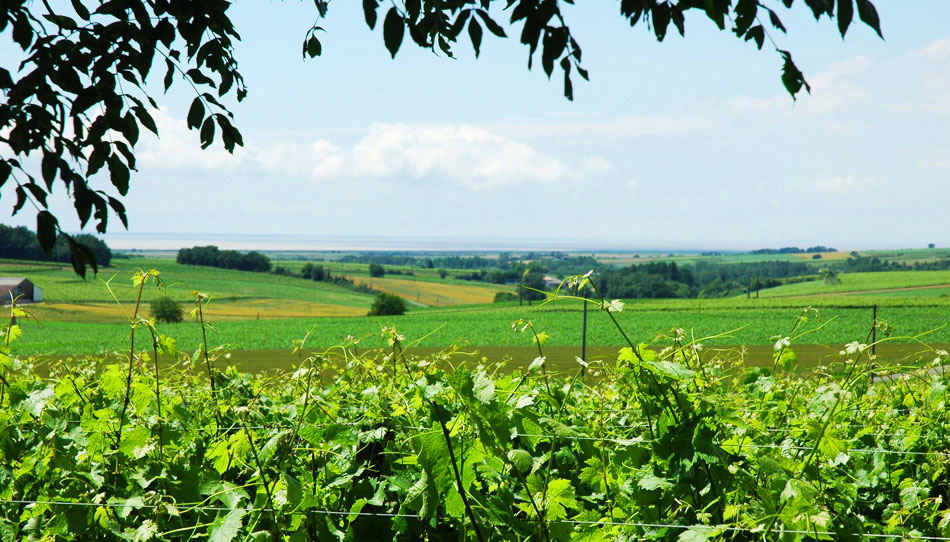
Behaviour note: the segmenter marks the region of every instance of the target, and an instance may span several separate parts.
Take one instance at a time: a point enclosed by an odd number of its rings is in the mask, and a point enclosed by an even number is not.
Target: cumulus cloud
[[[153,111],[161,138],[144,140],[139,152],[139,159],[148,169],[167,169],[235,172],[319,182],[346,178],[369,179],[426,179],[463,186],[471,190],[489,189],[517,184],[548,183],[577,179],[587,175],[609,171],[613,165],[602,156],[589,156],[570,162],[550,155],[522,141],[479,127],[465,124],[424,126],[401,123],[387,124],[375,123],[370,126],[367,134],[351,145],[341,145],[322,138],[308,142],[292,141],[268,141],[259,143],[248,137],[246,146],[230,155],[217,144],[201,151],[196,132],[187,129],[184,121],[173,117],[164,109]]]
[[[198,131],[189,130],[185,121],[172,116],[165,107],[150,111],[158,130],[159,138],[143,136],[141,146],[137,151],[137,160],[147,167],[175,168],[190,167],[206,171],[241,168],[244,153],[240,147],[236,148],[234,154],[228,153],[217,141],[207,149],[201,150]],[[147,135],[152,133],[144,131]]]
[[[551,182],[568,177],[569,169],[561,160],[547,156],[524,143],[469,125],[417,126],[399,124],[373,124],[368,135],[353,146],[353,174],[381,176],[406,175],[417,178],[430,176],[461,184],[473,189],[480,189],[529,182]]]

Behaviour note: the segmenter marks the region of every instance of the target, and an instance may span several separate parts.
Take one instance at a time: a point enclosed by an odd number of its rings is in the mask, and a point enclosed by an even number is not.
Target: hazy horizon
[[[174,250],[192,246],[215,245],[222,249],[246,250],[293,251],[416,251],[451,252],[534,251],[590,252],[605,251],[640,252],[663,252],[667,251],[702,252],[718,251],[741,252],[765,248],[799,247],[803,249],[820,245],[844,251],[861,250],[906,250],[927,248],[927,243],[899,246],[880,243],[841,243],[807,240],[786,240],[754,243],[747,241],[694,242],[682,240],[656,241],[608,239],[591,239],[521,238],[442,236],[321,235],[285,234],[185,233],[158,232],[152,233],[135,233],[117,232],[101,236],[113,250]]]

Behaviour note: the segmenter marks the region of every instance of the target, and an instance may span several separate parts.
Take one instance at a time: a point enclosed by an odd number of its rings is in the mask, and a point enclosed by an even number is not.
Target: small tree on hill
[[[935,244],[933,243],[929,243],[928,245],[928,249],[933,249],[935,248]]]
[[[392,294],[384,293],[380,293],[376,297],[367,316],[378,316],[401,315],[405,313],[407,308],[404,300],[400,297]]]
[[[369,265],[369,273],[371,277],[383,277],[385,274],[385,268],[380,264],[374,263]]]
[[[152,318],[160,322],[173,323],[181,322],[183,319],[183,310],[178,302],[166,296],[153,300],[150,305],[150,314]]]

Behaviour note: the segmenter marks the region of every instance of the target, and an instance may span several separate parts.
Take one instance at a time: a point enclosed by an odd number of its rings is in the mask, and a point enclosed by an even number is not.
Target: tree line
[[[266,272],[271,270],[271,263],[268,257],[258,252],[254,251],[243,253],[233,250],[220,250],[217,246],[209,245],[207,246],[197,246],[190,248],[183,248],[178,251],[176,259],[177,263],[191,265],[207,266],[220,268],[259,272]]]
[[[45,253],[37,240],[36,233],[24,226],[11,227],[0,224],[0,258],[46,261],[71,262],[69,246],[63,235],[59,235],[49,256]],[[91,234],[80,234],[72,237],[75,241],[83,244],[91,250],[94,255],[98,266],[109,266],[112,258],[112,251],[105,242]]]

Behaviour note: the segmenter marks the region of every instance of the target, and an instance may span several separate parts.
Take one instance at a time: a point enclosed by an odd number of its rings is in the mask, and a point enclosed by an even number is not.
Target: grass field
[[[785,285],[760,291],[760,297],[764,298],[794,296],[804,296],[866,292],[872,291],[917,288],[932,286],[950,286],[950,271],[892,271],[885,272],[855,273],[851,274],[843,273],[838,276],[841,284],[827,284],[822,281],[812,281]]]
[[[512,331],[511,323],[520,318],[530,319],[538,330],[550,334],[550,346],[571,346],[580,344],[582,315],[577,302],[560,303],[539,309],[514,306],[415,311],[400,317],[340,317],[213,321],[214,329],[208,333],[210,345],[227,344],[235,350],[289,348],[293,339],[303,337],[309,328],[314,330],[309,344],[317,348],[328,348],[343,342],[347,336],[362,338],[361,346],[378,347],[381,326],[395,325],[410,340],[424,338],[422,346],[441,347],[461,342],[479,346],[532,346],[531,336]],[[698,338],[740,328],[729,336],[707,342],[725,345],[751,345],[770,344],[787,333],[801,309],[797,307],[764,306],[743,308],[710,306],[700,310],[670,307],[663,310],[633,305],[616,316],[627,333],[636,341],[649,341],[657,332],[666,333],[675,328],[683,328]],[[19,354],[81,354],[126,349],[128,342],[128,326],[121,324],[40,321],[23,323],[24,336],[16,343]],[[820,318],[809,320],[809,327],[824,325],[820,330],[802,337],[801,342],[809,344],[842,344],[853,341],[865,341],[871,326],[871,308],[827,308],[820,309]],[[896,326],[895,334],[909,336],[940,328],[922,340],[929,342],[950,342],[950,305],[902,306],[880,307],[878,318]],[[622,346],[623,339],[604,312],[589,312],[588,343],[592,346]],[[197,348],[201,330],[194,322],[160,325],[161,332],[177,339],[182,348]]]
[[[209,331],[209,345],[228,344],[234,351],[288,349],[293,341],[313,329],[310,345],[321,350],[342,343],[348,336],[361,338],[360,348],[378,348],[381,326],[395,325],[411,340],[423,338],[421,346],[444,347],[454,344],[513,349],[532,348],[531,336],[513,332],[510,323],[523,317],[551,336],[547,346],[565,348],[581,344],[581,302],[565,299],[539,307],[489,303],[501,287],[457,281],[425,280],[426,276],[372,278],[358,273],[353,279],[430,307],[413,307],[406,316],[381,318],[364,317],[373,296],[326,284],[282,276],[179,265],[169,260],[136,258],[116,261],[115,268],[104,271],[102,277],[115,275],[111,285],[122,306],[115,304],[101,280],[81,280],[60,265],[0,262],[0,274],[27,276],[43,287],[47,302],[29,307],[38,322],[22,321],[24,335],[17,343],[18,354],[80,355],[128,348],[128,317],[134,304],[135,291],[129,278],[136,267],[158,268],[169,284],[169,295],[188,302],[193,288],[213,295],[206,313],[214,328]],[[821,318],[809,320],[809,326],[825,326],[799,340],[804,344],[833,346],[866,339],[871,326],[871,305],[879,306],[879,319],[896,326],[895,334],[906,337],[937,329],[921,340],[930,343],[950,343],[950,297],[941,297],[950,287],[907,289],[950,283],[950,272],[934,272],[896,272],[841,275],[842,284],[830,286],[820,282],[794,284],[761,291],[761,298],[630,300],[617,318],[634,341],[650,341],[656,334],[682,327],[697,338],[735,330],[731,335],[707,342],[713,345],[768,345],[785,335],[804,306],[818,307]],[[594,310],[589,314],[588,343],[592,348],[623,346],[623,338],[602,311]],[[161,332],[175,338],[184,350],[197,348],[201,329],[193,322],[160,326]],[[148,287],[145,300],[160,294],[154,287]],[[345,264],[351,268],[365,270],[365,264]]]
[[[207,315],[213,319],[258,319],[365,315],[374,296],[331,284],[265,273],[255,273],[196,266],[180,265],[169,259],[134,258],[113,260],[113,266],[101,271],[98,279],[90,276],[85,281],[76,276],[70,268],[59,264],[8,261],[0,261],[0,274],[7,276],[25,276],[43,289],[45,303],[31,307],[36,317],[43,321],[105,323],[126,321],[138,294],[130,279],[136,268],[158,268],[166,285],[165,290],[148,285],[143,292],[143,302],[146,309],[150,301],[165,293],[186,305],[193,300],[191,290],[197,290],[212,296]],[[427,305],[447,305],[469,303],[491,303],[497,291],[511,291],[510,287],[453,280],[442,281],[434,271],[428,270],[433,275],[431,283],[420,277],[369,279],[368,275],[352,277],[359,282],[372,282],[384,290]],[[365,264],[336,264],[357,273],[366,272]],[[113,292],[126,307],[118,307],[104,282],[108,280]]]

